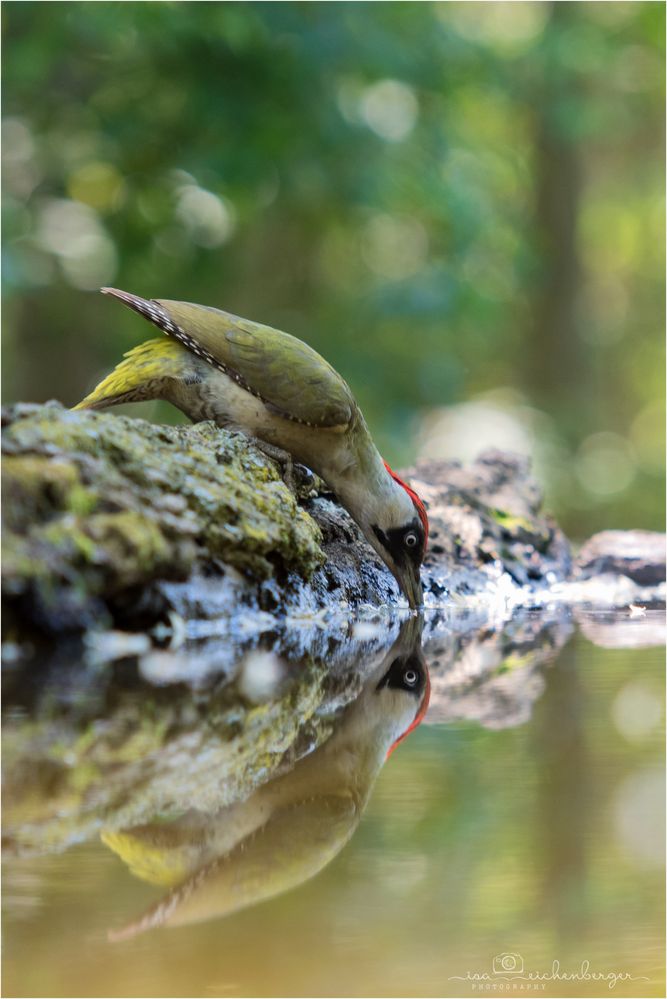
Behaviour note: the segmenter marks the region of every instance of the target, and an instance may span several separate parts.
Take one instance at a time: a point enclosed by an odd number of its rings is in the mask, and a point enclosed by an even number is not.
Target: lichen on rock
[[[44,406],[17,405],[4,413],[3,452],[3,491],[4,533],[3,594],[15,613],[50,632],[89,627],[94,620],[109,620],[112,599],[133,587],[146,587],[158,580],[184,580],[199,567],[218,559],[255,581],[295,571],[307,579],[323,561],[320,530],[282,481],[276,466],[243,435],[203,423],[190,428],[160,426],[115,415],[67,411],[55,403]]]

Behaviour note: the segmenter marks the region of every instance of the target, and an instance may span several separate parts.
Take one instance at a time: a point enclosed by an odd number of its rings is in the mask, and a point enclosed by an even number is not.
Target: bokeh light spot
[[[95,211],[88,206],[76,201],[63,199],[51,199],[43,204],[39,212],[35,238],[37,245],[49,252],[59,259],[63,273],[69,284],[82,290],[93,290],[112,281],[115,275],[117,263],[115,245],[101,223]]]
[[[41,174],[36,163],[36,149],[32,133],[24,120],[16,116],[2,120],[1,140],[3,179],[3,189],[24,200],[28,198],[41,179]]]
[[[81,166],[71,175],[68,181],[68,192],[73,199],[88,205],[94,209],[103,213],[116,210],[122,206],[125,196],[126,187],[123,178],[115,167],[109,163],[97,161],[92,161]]]
[[[227,242],[233,234],[236,226],[233,208],[227,200],[211,192],[194,185],[186,185],[180,189],[176,214],[187,230],[190,238],[195,243],[206,248],[214,248]]]
[[[664,849],[665,777],[661,770],[644,770],[632,773],[621,782],[616,791],[613,801],[613,811],[614,827],[617,839],[626,856],[641,868],[656,868],[664,865],[665,856]]]
[[[364,121],[376,134],[387,141],[398,142],[406,138],[415,126],[419,111],[417,99],[413,89],[405,83],[390,79],[380,81],[366,88],[361,97],[361,112]]]
[[[612,715],[616,728],[625,739],[633,743],[641,742],[653,732],[659,724],[662,717],[662,697],[658,691],[639,681],[632,681],[623,686],[617,695],[612,705]]]
[[[425,264],[428,252],[428,237],[423,225],[414,219],[383,214],[377,214],[370,219],[363,231],[361,241],[362,256],[370,269],[380,276],[392,280],[397,280],[411,276],[418,272]]]
[[[633,450],[629,441],[616,433],[603,432],[590,435],[585,439],[579,448],[575,460],[576,477],[587,492],[600,496],[607,496],[623,492],[632,482],[636,473],[636,463]]]
[[[474,3],[440,3],[436,5],[437,14],[447,27],[453,26],[465,38],[474,42],[482,42],[494,47],[501,53],[511,55],[517,54],[533,43],[542,33],[549,15],[548,5],[540,2],[513,2],[501,3],[488,2]]]

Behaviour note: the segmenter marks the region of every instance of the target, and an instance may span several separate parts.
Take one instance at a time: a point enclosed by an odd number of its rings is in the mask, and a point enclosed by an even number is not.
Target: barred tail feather
[[[176,341],[160,338],[147,341],[126,353],[122,362],[87,396],[73,408],[77,410],[84,409],[99,410],[125,402],[146,401],[162,397],[165,380],[183,377],[183,357],[186,350]]]

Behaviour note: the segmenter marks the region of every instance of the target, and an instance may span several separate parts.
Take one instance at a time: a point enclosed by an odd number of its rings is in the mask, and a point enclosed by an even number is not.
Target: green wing
[[[177,926],[227,915],[296,887],[315,875],[330,863],[352,836],[360,820],[360,812],[349,796],[325,795],[311,797],[277,810],[263,826],[237,844],[233,849],[203,866],[154,905],[136,921],[109,935],[112,940],[117,941],[132,937],[146,930],[163,925]]]
[[[290,335],[218,310],[179,302],[161,300],[157,301],[180,326],[229,371],[237,373],[249,389],[280,414],[301,422],[322,427],[346,426],[351,421],[355,404],[354,399],[345,381],[324,359],[305,343]]]
[[[293,336],[212,308],[169,300],[148,300],[114,289],[102,289],[121,300],[199,356],[220,367],[277,413],[290,419],[317,427],[344,429],[351,422],[356,411],[356,403],[348,386],[339,374],[313,349]]]

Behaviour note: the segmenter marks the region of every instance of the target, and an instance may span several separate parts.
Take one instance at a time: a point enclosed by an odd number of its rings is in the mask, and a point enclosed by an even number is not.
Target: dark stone
[[[665,534],[639,530],[620,531],[608,530],[594,535],[582,546],[575,563],[574,575],[579,578],[586,579],[606,573],[625,576],[642,586],[654,586],[666,580],[666,561]]]

